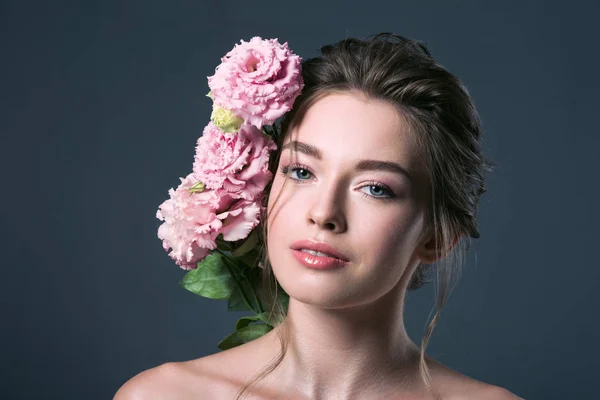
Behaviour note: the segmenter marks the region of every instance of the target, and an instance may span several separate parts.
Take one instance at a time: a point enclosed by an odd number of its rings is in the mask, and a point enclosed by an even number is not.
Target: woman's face
[[[420,260],[427,263],[424,245],[424,217],[427,186],[422,178],[415,147],[410,138],[407,126],[393,106],[381,101],[371,100],[349,93],[334,93],[321,98],[310,107],[299,125],[294,128],[283,143],[281,156],[269,199],[268,238],[268,253],[274,273],[282,287],[293,298],[302,302],[328,308],[339,308],[368,303],[391,291],[404,276],[405,282]],[[294,251],[302,240],[326,244],[345,256],[347,260],[341,267],[317,269],[306,266],[297,258],[305,256]]]

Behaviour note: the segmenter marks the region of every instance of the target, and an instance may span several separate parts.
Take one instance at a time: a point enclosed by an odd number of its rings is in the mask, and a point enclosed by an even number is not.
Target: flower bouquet
[[[158,236],[169,255],[180,268],[189,271],[180,283],[184,288],[203,297],[228,300],[228,311],[252,311],[253,315],[243,317],[238,320],[234,331],[217,345],[223,350],[251,341],[273,329],[274,323],[262,305],[259,294],[261,272],[258,247],[262,240],[257,231],[264,208],[262,202],[272,175],[268,168],[270,152],[277,149],[272,137],[277,133],[276,120],[288,112],[304,86],[301,73],[301,59],[289,50],[287,43],[281,44],[275,39],[255,37],[248,42],[242,41],[223,57],[213,76],[208,77],[209,95],[213,102],[211,118],[197,142],[192,172],[185,177],[177,188],[169,190],[169,198],[159,206],[156,217],[163,222],[158,229]],[[285,307],[287,298],[284,292],[282,300]]]

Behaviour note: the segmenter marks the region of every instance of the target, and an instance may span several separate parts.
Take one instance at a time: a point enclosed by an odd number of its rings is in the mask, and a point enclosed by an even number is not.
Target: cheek
[[[392,261],[392,264],[403,263],[407,262],[415,247],[419,233],[422,227],[422,215],[410,207],[406,207],[399,210],[390,210],[390,212],[364,213],[360,214],[360,224],[357,228],[357,232],[359,232],[361,247],[364,247],[363,252],[366,256],[372,258],[372,262],[376,263],[380,263],[384,260]]]
[[[284,177],[276,176],[274,179],[267,206],[267,220],[268,240],[276,245],[278,240],[288,237],[290,232],[293,232],[293,227],[296,225],[303,214],[304,209],[298,196],[294,196],[293,190],[294,188],[292,182],[286,181]]]
[[[281,193],[283,182],[284,181],[280,176],[276,175],[273,180],[273,182],[269,196],[267,207],[268,214],[267,223],[267,227],[269,231],[276,228],[276,221],[281,218],[282,205],[284,200],[284,195],[285,194]]]

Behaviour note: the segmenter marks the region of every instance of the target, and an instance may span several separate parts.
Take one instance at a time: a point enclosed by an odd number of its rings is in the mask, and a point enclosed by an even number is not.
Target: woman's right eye
[[[304,181],[310,179],[312,174],[307,167],[300,165],[289,165],[281,168],[281,172],[284,176],[289,177],[293,180],[300,181]]]

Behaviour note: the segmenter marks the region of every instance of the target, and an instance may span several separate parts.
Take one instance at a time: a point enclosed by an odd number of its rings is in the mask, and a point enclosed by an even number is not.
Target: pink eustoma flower
[[[265,135],[257,128],[251,125],[243,124],[236,134],[223,133],[211,122],[205,128],[202,136],[198,139],[193,170],[195,177],[210,189],[221,189],[236,198],[240,198],[250,201],[255,201],[264,194],[264,190],[272,177],[271,173],[268,169],[268,164],[270,151],[275,150],[277,146],[272,139]]]
[[[208,255],[209,251],[216,248],[216,239],[223,225],[223,220],[230,215],[221,213],[220,209],[227,209],[235,201],[228,193],[217,190],[206,190],[202,192],[192,193],[188,190],[198,182],[192,173],[184,178],[180,178],[181,182],[177,189],[169,189],[170,198],[160,205],[156,215],[159,220],[163,221],[158,230],[158,236],[162,241],[164,250],[169,251],[169,255],[177,265],[186,270],[195,269],[198,262]]]
[[[247,123],[260,128],[264,125],[269,125],[290,110],[295,99],[300,93],[304,85],[301,73],[301,58],[290,51],[287,42],[282,45],[275,39],[263,39],[259,37],[254,37],[248,42],[242,41],[222,58],[222,63],[217,67],[213,76],[208,77],[208,81],[212,94],[213,101],[220,106],[232,112]]]

